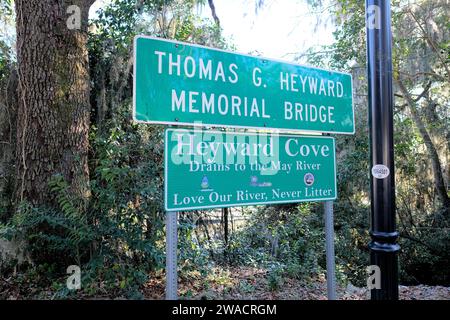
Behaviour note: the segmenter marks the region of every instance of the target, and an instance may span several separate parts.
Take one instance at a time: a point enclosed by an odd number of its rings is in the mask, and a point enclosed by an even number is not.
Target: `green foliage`
[[[162,267],[164,261],[163,248],[160,242],[163,235],[162,184],[162,130],[158,128],[144,128],[130,122],[130,104],[125,104],[122,110],[104,126],[110,129],[101,134],[92,134],[91,144],[95,153],[91,163],[93,178],[91,182],[92,196],[90,211],[97,229],[99,236],[95,242],[97,255],[93,257],[93,266],[97,277],[99,272],[102,278],[110,285],[123,289],[131,287],[137,288],[145,278],[148,271]]]
[[[269,266],[268,271],[267,278],[269,290],[274,291],[278,290],[283,284],[283,279],[284,281],[283,274],[283,267],[281,264],[277,263],[273,263]]]
[[[22,239],[28,244],[27,249],[37,266],[45,262],[55,267],[54,278],[63,275],[67,266],[73,263],[82,267],[84,293],[92,294],[100,289],[132,296],[136,295],[140,286],[146,279],[149,271],[163,266],[164,256],[161,240],[163,235],[162,185],[162,137],[160,128],[148,131],[130,123],[129,105],[125,105],[123,110],[107,125],[109,129],[102,135],[97,135],[92,131],[91,142],[93,153],[91,164],[91,200],[88,208],[81,207],[70,191],[69,186],[62,176],[56,174],[48,185],[57,203],[56,208],[44,208],[36,207],[23,203],[6,229],[8,238]]]
[[[11,50],[7,44],[1,39],[0,40],[0,82],[4,82],[6,78],[10,74],[11,70],[11,65],[12,61],[11,54]]]
[[[72,208],[69,200],[60,200],[65,204],[65,209],[58,209],[35,207],[27,203],[22,203],[6,229],[6,238],[27,242],[27,250],[35,263],[39,264],[54,261],[55,267],[62,268],[71,264],[81,264],[83,256],[83,248],[87,248],[92,240],[92,230],[86,223],[85,218]],[[57,195],[62,198],[64,196]]]
[[[179,217],[178,231],[179,235],[178,240],[179,254],[179,258],[182,262],[181,267],[181,272],[186,273],[193,271],[200,272],[201,276],[206,276],[211,268],[214,264],[212,253],[210,252],[215,252],[220,251],[221,245],[210,242],[206,239],[199,239],[195,233],[198,226],[192,218],[193,213],[189,212],[184,215],[182,213]],[[207,250],[211,248],[211,251]]]
[[[11,0],[1,0],[0,3],[0,14],[3,15],[11,15],[13,11],[13,1]]]
[[[369,157],[367,123],[367,89],[364,85],[366,64],[364,1],[350,0],[340,0],[329,10],[338,24],[334,35],[336,42],[332,45],[307,53],[310,63],[353,73],[357,131],[354,137],[337,137],[339,199],[336,203],[336,253],[340,265],[350,281],[363,286],[368,257],[367,244],[370,240],[367,233],[369,214]],[[398,94],[394,111],[394,136],[398,226],[402,250],[400,255],[401,279],[404,283],[436,283],[449,284],[450,278],[444,274],[449,267],[448,249],[450,238],[448,227],[450,222],[444,213],[447,208],[443,208],[436,194],[430,153],[404,100]],[[447,111],[449,102],[447,70],[450,60],[443,61],[449,38],[448,25],[448,10],[445,1],[420,0],[407,1],[391,1],[392,12],[393,56],[394,77],[402,78],[412,96],[416,97],[430,82],[432,89],[423,98],[419,98],[417,105],[419,116],[425,124],[443,164],[448,162],[448,137],[449,120]],[[444,49],[438,53],[434,47]]]
[[[315,204],[302,204],[298,206],[270,206],[261,208],[253,212],[248,220],[248,225],[236,233],[232,238],[227,251],[228,263],[267,268],[268,274],[269,287],[273,290],[277,289],[281,283],[284,276],[296,278],[301,278],[317,276],[323,271],[324,264],[324,239],[321,212]]]

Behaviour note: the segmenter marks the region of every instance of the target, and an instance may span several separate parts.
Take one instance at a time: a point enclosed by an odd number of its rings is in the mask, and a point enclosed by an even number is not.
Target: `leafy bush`
[[[273,263],[269,266],[268,271],[267,278],[269,290],[273,291],[277,290],[282,286],[284,282],[283,273],[284,268],[282,267],[284,266],[279,263]]]
[[[228,250],[229,259],[232,264],[240,264],[268,268],[269,286],[276,288],[281,276],[288,276],[298,278],[317,275],[324,269],[318,263],[323,260],[324,250],[324,240],[321,214],[317,213],[316,205],[303,203],[297,206],[274,206],[262,207],[255,211],[248,220],[248,225],[232,237]]]
[[[75,264],[81,266],[83,278],[83,288],[97,290],[117,290],[128,296],[135,295],[138,288],[146,279],[148,271],[162,267],[164,259],[162,195],[162,136],[160,128],[146,129],[130,123],[129,105],[125,104],[116,117],[104,126],[104,132],[93,131],[91,135],[92,156],[91,167],[92,178],[90,183],[92,195],[89,207],[83,208],[70,192],[68,185],[60,175],[55,175],[49,184],[57,204],[57,207],[34,207],[29,204],[23,203],[5,230],[8,237],[25,240],[28,245],[28,251],[36,265],[47,263],[55,267],[55,279],[64,274],[68,265]]]

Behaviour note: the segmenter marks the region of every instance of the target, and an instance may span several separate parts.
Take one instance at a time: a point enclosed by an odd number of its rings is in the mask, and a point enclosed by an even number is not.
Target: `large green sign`
[[[135,38],[134,85],[134,120],[146,123],[236,127],[267,128],[286,130],[353,134],[355,129],[352,95],[352,75],[240,54],[183,43],[147,37],[139,36]]]
[[[334,138],[318,136],[281,135],[274,133],[227,133],[216,131],[188,130],[183,129],[167,129],[165,133],[165,207],[167,211],[191,210],[195,209],[250,205],[298,202],[303,201],[320,201],[336,199],[336,185],[335,144]]]

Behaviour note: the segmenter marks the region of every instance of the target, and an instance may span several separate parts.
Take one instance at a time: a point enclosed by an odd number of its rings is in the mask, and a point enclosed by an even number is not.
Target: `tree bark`
[[[445,184],[438,153],[424,124],[419,114],[416,106],[416,102],[414,101],[403,83],[400,79],[396,79],[397,84],[411,112],[413,119],[417,126],[428,151],[432,165],[434,180],[435,188],[438,196],[443,206],[445,216],[448,217],[450,209],[450,200],[448,196]]]
[[[71,192],[85,204],[90,195],[88,164],[88,140],[90,107],[89,94],[90,86],[87,45],[88,11],[95,0],[15,0],[16,18],[18,74],[19,81],[18,101],[15,201],[16,206],[24,201],[37,205],[51,205],[55,203],[48,190],[48,182],[54,174],[61,174],[69,184]],[[78,6],[80,14],[80,28],[74,29],[68,27],[68,18],[78,18],[67,8],[72,5]]]

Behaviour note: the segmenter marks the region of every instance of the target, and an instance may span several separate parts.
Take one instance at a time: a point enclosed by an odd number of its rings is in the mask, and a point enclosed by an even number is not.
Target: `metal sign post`
[[[166,300],[178,300],[177,290],[178,286],[177,279],[177,227],[177,220],[178,212],[174,211],[166,212]]]
[[[394,162],[393,127],[393,103],[392,70],[391,29],[390,1],[380,0],[366,0],[366,14],[368,82],[369,127],[371,151],[371,228],[370,233],[373,241],[369,244],[370,252],[370,264],[380,267],[381,287],[371,289],[371,300],[398,300],[398,263],[397,253],[400,247],[396,242],[398,235],[395,218],[395,185]]]
[[[327,277],[327,294],[328,300],[336,300],[336,288],[335,265],[334,237],[333,209],[333,201],[327,201],[324,203],[325,219],[325,224],[326,246],[326,255]]]

